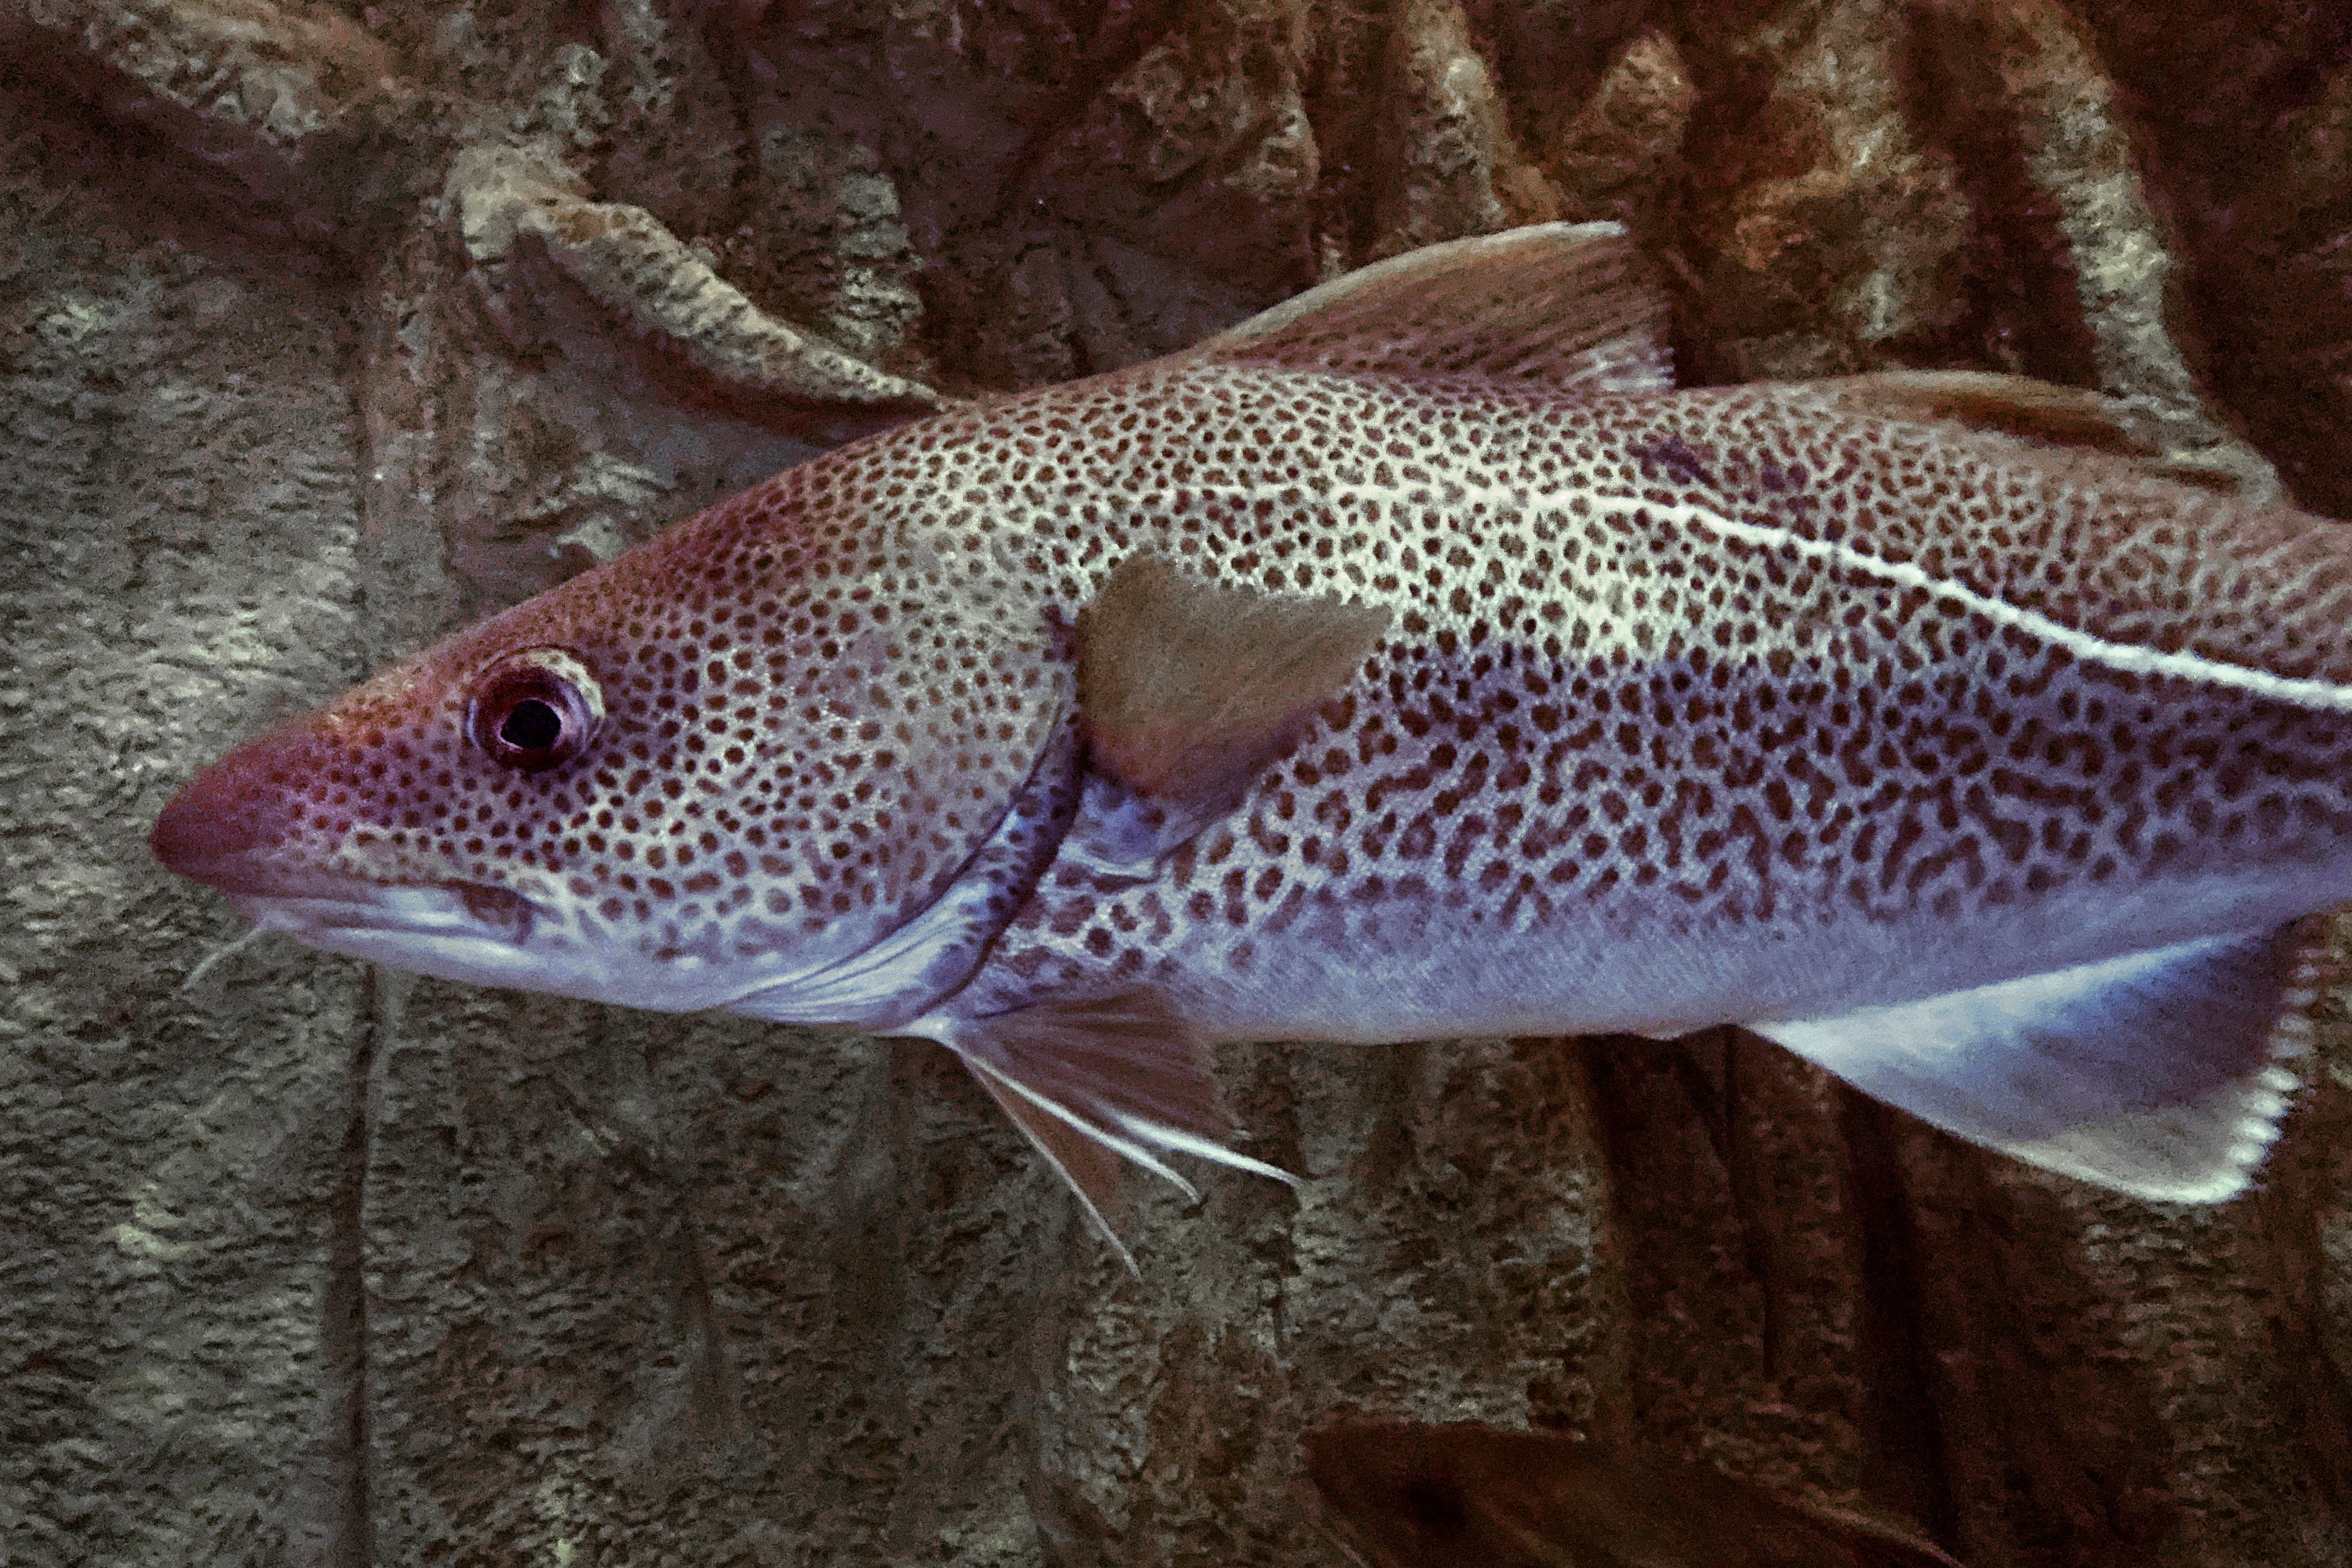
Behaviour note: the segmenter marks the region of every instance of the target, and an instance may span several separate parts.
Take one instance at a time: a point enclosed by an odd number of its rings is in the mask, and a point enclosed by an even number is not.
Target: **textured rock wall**
[[[352,1049],[366,1040],[366,975],[258,948],[212,984],[179,992],[193,961],[234,936],[235,917],[181,897],[141,865],[141,820],[184,758],[301,703],[355,671],[356,486],[346,302],[312,278],[205,255],[124,217],[120,204],[28,163],[20,132],[1,173],[0,528],[7,648],[0,711],[0,886],[9,905],[0,938],[0,1535],[12,1563],[237,1561],[258,1540],[312,1554],[334,1530],[356,1461],[349,1396],[358,1344],[346,1312],[357,1278],[335,1260],[331,1211],[358,1192],[344,1145],[353,1120]]]
[[[11,1563],[1338,1563],[1300,1470],[1299,1430],[1335,1418],[1472,1419],[1589,1433],[1905,1514],[1974,1565],[2352,1563],[2352,1220],[2341,1194],[2352,1029],[2333,1027],[2263,1192],[2220,1211],[2151,1209],[1990,1160],[1856,1097],[1751,1038],[1232,1051],[1229,1097],[1302,1189],[1218,1176],[1197,1209],[1139,1185],[1129,1222],[1144,1278],[1127,1279],[958,1069],[929,1047],[628,1012],[410,980],[265,941],[145,859],[144,827],[176,781],[226,745],[440,631],[517,599],[821,446],[957,396],[1096,371],[1175,348],[1338,270],[1428,241],[1552,217],[1622,217],[1663,260],[1690,379],[1816,375],[1895,364],[1992,366],[2106,389],[2186,461],[2352,516],[2352,21],[2318,0],[1143,0],[306,6],[257,0],[0,0],[0,1560]]]

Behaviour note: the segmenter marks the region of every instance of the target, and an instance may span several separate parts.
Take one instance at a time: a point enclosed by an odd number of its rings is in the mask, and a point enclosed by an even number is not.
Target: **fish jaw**
[[[597,941],[551,878],[536,877],[506,885],[427,874],[427,868],[372,859],[348,838],[330,855],[297,852],[270,833],[267,777],[272,767],[310,751],[315,739],[301,727],[292,727],[232,753],[182,790],[160,814],[150,838],[151,850],[167,869],[215,888],[257,930],[287,934],[305,946],[444,979],[681,1011],[725,1003],[742,987],[680,988],[681,975],[646,963],[625,945]]]
[[[530,939],[537,920],[533,905],[509,894],[472,884],[355,884],[320,895],[228,894],[230,904],[259,931],[284,933],[307,946],[441,978],[493,986],[530,985],[550,990],[545,948],[533,952]],[[576,986],[562,989],[580,995]]]

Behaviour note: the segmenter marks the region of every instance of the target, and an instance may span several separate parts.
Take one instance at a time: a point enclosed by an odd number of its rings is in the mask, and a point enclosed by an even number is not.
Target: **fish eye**
[[[466,715],[466,732],[471,743],[503,764],[527,772],[555,768],[577,756],[593,737],[605,712],[601,688],[583,663],[564,649],[541,647],[507,654],[476,675]]]

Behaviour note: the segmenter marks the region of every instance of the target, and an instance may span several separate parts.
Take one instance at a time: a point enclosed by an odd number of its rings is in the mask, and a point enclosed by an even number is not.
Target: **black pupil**
[[[542,750],[553,747],[562,736],[562,727],[561,716],[549,703],[536,698],[525,698],[517,702],[499,726],[499,737],[508,745],[525,750]]]

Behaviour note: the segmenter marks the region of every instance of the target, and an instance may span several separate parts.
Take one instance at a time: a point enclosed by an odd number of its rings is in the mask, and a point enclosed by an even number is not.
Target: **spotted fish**
[[[316,714],[235,749],[168,804],[151,841],[166,866],[219,887],[257,926],[436,976],[669,1011],[708,1009],[935,1040],[956,1052],[1100,1218],[1123,1157],[1180,1181],[1172,1153],[1280,1175],[1240,1150],[1202,1060],[1216,1041],[1750,1029],[1937,1126],[2031,1162],[2147,1198],[2218,1200],[2241,1189],[2273,1136],[2324,974],[2316,915],[2352,894],[2352,546],[2336,524],[2191,487],[2129,450],[2095,397],[2008,377],[1926,373],[1677,391],[1669,373],[1663,299],[1617,227],[1541,225],[1420,251],[1348,276],[1171,358],[908,423],[793,468],[572,581],[411,657]]]

